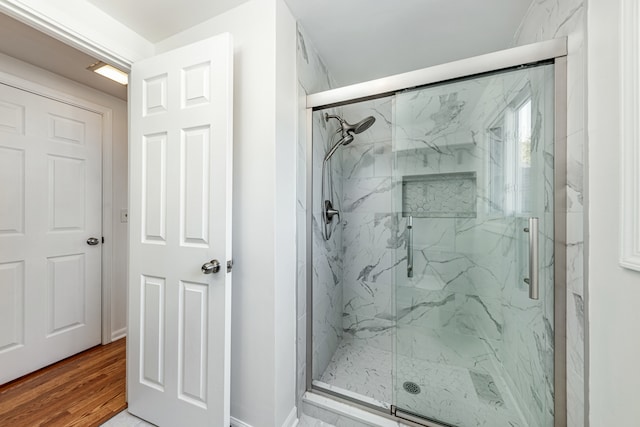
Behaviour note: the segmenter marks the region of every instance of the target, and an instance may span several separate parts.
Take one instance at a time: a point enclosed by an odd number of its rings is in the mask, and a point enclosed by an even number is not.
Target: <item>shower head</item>
[[[323,162],[327,162],[334,154],[340,146],[350,144],[354,139],[354,134],[358,134],[363,132],[373,125],[375,118],[371,116],[367,117],[356,124],[350,124],[340,116],[325,114],[325,120],[328,121],[332,118],[337,119],[340,123],[340,129],[337,130],[342,133],[342,138],[335,144],[330,149],[327,153]]]
[[[346,120],[342,125],[344,129],[345,127],[347,132],[352,132],[356,134],[362,133],[372,126],[375,121],[375,117],[369,116],[359,122],[353,125],[346,123]]]
[[[375,118],[371,116],[367,117],[355,124],[350,124],[345,120],[341,117],[336,115],[330,115],[327,113],[325,113],[325,120],[327,121],[332,118],[337,119],[340,123],[343,138],[347,133],[352,134],[358,134],[364,132],[374,124]]]

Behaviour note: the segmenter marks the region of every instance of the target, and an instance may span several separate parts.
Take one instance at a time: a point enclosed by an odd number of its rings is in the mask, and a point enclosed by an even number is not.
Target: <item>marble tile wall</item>
[[[465,223],[452,218],[414,218],[414,238],[415,274],[413,279],[407,279],[407,219],[402,217],[401,185],[403,175],[428,174],[476,170],[473,155],[467,155],[473,142],[467,117],[447,117],[445,113],[454,105],[467,116],[471,114],[472,107],[465,110],[463,98],[477,95],[480,90],[468,91],[464,87],[462,92],[434,94],[427,99],[415,94],[405,101],[388,98],[344,107],[345,115],[350,114],[355,121],[370,114],[377,118],[376,124],[343,151],[345,210],[344,249],[349,265],[345,267],[344,294],[344,330],[358,339],[365,339],[385,350],[390,350],[397,302],[400,312],[398,316],[403,327],[418,330],[425,327],[467,335],[496,336],[495,315],[488,315],[485,306],[501,306],[488,293],[479,304],[472,280],[453,280],[459,272],[470,268],[472,261],[445,262],[455,256],[456,225],[465,228]],[[425,129],[415,119],[420,111],[426,117],[437,117],[435,126]],[[441,99],[434,110],[426,107],[435,100]],[[404,116],[413,118],[404,124]],[[391,139],[394,134],[396,139],[392,147]]]
[[[323,160],[325,155],[336,138],[332,138],[335,133],[335,124],[324,119],[324,112],[314,112],[313,117],[313,198],[312,250],[313,258],[312,272],[313,294],[313,365],[312,370],[314,379],[320,378],[327,367],[343,335],[342,317],[344,286],[344,273],[345,259],[343,255],[343,225],[335,220],[327,227],[330,233],[329,238],[325,239],[321,207],[321,191]],[[325,177],[332,174],[333,192],[330,197],[334,208],[341,211],[343,204],[342,168],[339,159],[341,153],[337,152],[326,166]],[[331,110],[329,113],[335,114],[340,112]]]
[[[370,129],[356,136],[356,140],[342,150],[342,157],[344,200],[343,212],[344,222],[344,242],[343,247],[345,263],[344,285],[343,327],[345,333],[358,340],[365,340],[374,347],[390,352],[392,348],[392,330],[394,326],[394,265],[395,251],[405,243],[404,229],[400,229],[398,217],[393,212],[391,195],[397,188],[392,179],[391,125],[392,115],[392,97],[343,106],[344,118],[350,122],[357,122],[368,116],[373,116],[376,120]]]
[[[585,216],[584,203],[585,150],[586,144],[585,136],[586,122],[585,111],[586,77],[586,52],[585,39],[586,17],[586,2],[582,0],[534,0],[530,9],[514,39],[513,44],[520,45],[564,36],[568,36],[567,81],[567,176],[568,180],[567,195],[567,361],[567,426],[572,427],[579,427],[587,425],[588,421],[585,417],[585,373],[584,359],[585,343],[584,339],[586,321],[584,309],[585,287],[583,267],[585,238],[584,229]]]
[[[299,108],[298,119],[297,172],[297,208],[296,219],[297,241],[297,400],[299,413],[302,409],[301,399],[306,389],[306,351],[307,339],[306,332],[307,318],[306,293],[307,283],[306,277],[307,265],[306,253],[307,243],[307,138],[306,95],[332,89],[335,85],[320,56],[304,33],[304,29],[298,24],[297,45],[297,64]],[[317,316],[313,319],[322,325],[315,325],[320,334],[314,349],[316,363],[327,363],[335,349],[341,329],[342,294],[339,281],[341,277],[340,266],[327,258],[331,252],[331,248],[324,246],[314,247],[314,280],[324,286],[317,289],[325,289],[313,299],[317,305],[313,311]],[[326,125],[318,119],[314,126],[318,138],[326,137]],[[313,233],[316,237],[314,241],[321,241],[317,212],[314,212],[314,222]],[[314,180],[317,184],[318,167],[313,167]],[[314,366],[314,372],[320,370],[320,366]]]

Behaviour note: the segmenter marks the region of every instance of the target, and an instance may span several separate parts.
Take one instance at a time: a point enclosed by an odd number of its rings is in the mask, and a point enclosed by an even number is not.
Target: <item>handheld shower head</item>
[[[352,134],[348,133],[347,135],[342,138],[336,143],[332,146],[325,156],[324,161],[325,162],[326,162],[334,155],[338,148],[342,145],[347,145],[353,141],[354,140],[354,136]]]

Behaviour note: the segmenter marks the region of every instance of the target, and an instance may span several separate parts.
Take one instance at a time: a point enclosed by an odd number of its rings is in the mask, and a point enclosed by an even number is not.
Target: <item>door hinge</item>
[[[102,242],[104,245],[105,240],[103,235],[102,237],[101,240],[102,238]]]
[[[227,260],[227,273],[231,272],[232,270],[233,264],[233,260],[229,260],[228,262]]]

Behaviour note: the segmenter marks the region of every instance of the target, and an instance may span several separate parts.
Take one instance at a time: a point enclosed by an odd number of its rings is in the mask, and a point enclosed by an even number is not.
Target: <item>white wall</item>
[[[281,426],[295,408],[295,228],[295,155],[296,139],[295,23],[282,0],[253,0],[159,43],[155,46],[159,53],[224,32],[231,32],[234,40],[234,92],[233,255],[234,259],[232,321],[231,413],[234,424],[241,422],[255,427]]]
[[[589,160],[588,175],[589,197],[589,248],[588,263],[589,285],[588,291],[590,331],[588,346],[589,350],[589,387],[590,425],[595,426],[634,426],[640,424],[640,406],[637,399],[640,386],[640,340],[637,327],[640,322],[640,273],[619,267],[620,197],[621,138],[620,129],[620,50],[621,0],[588,0],[588,114]]]
[[[0,71],[7,73],[52,89],[111,109],[113,113],[112,168],[113,183],[112,188],[112,227],[113,231],[112,242],[107,242],[104,248],[112,251],[112,282],[111,321],[110,330],[116,339],[126,332],[127,271],[128,243],[128,234],[127,224],[121,223],[119,211],[127,207],[128,190],[127,175],[128,165],[127,122],[127,105],[124,101],[31,65],[2,54],[0,54]]]
[[[279,396],[275,410],[276,425],[280,426],[297,417],[297,413],[291,413],[295,409],[296,399],[296,281],[297,276],[296,249],[296,204],[297,108],[296,37],[296,22],[286,4],[281,0],[276,2],[276,124],[275,183],[276,187],[275,210],[275,224],[276,236],[274,249],[275,259],[275,304],[274,308],[275,320],[275,346],[277,354],[275,361],[275,382],[274,387]]]

